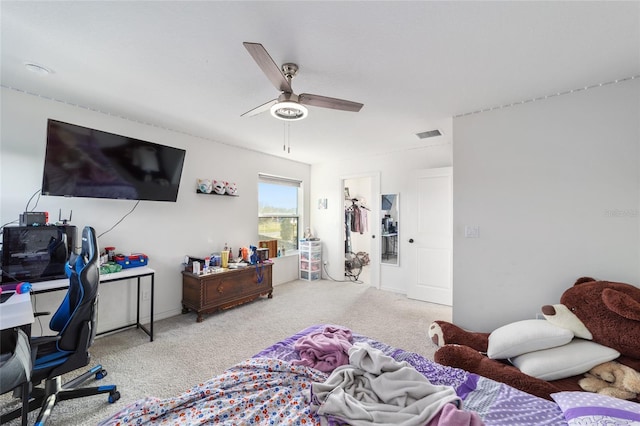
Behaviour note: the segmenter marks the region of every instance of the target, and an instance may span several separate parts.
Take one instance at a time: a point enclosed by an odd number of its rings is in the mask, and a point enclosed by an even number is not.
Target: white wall
[[[329,262],[327,269],[333,278],[340,280],[344,278],[344,251],[343,212],[334,210],[331,206],[340,206],[343,194],[340,182],[342,176],[376,173],[380,173],[380,193],[400,193],[400,218],[404,208],[411,208],[414,199],[409,189],[412,184],[410,171],[415,170],[451,166],[451,142],[449,129],[444,129],[445,136],[422,142],[425,147],[379,156],[371,156],[364,152],[361,157],[343,161],[336,161],[329,164],[313,165],[311,169],[311,199],[327,198],[330,208],[326,210],[311,210],[311,224],[317,236],[323,239],[323,258]],[[406,294],[408,280],[411,266],[404,262],[401,254],[400,267],[382,264],[380,274],[380,289]],[[399,244],[401,244],[400,253],[407,253],[408,236],[401,234]],[[373,200],[368,202],[374,208],[381,206],[379,201]],[[376,242],[380,244],[379,230],[376,230]]]
[[[533,318],[543,304],[559,303],[560,295],[581,276],[640,284],[640,148],[640,81],[634,80],[503,109],[454,119],[454,166],[454,286],[453,320],[457,325],[480,331],[489,331],[514,320]],[[468,225],[479,225],[480,239],[464,239],[464,228]]]
[[[201,256],[220,250],[226,242],[235,249],[257,243],[257,176],[259,172],[301,179],[305,196],[304,210],[308,212],[310,166],[135,122],[8,89],[2,88],[2,100],[0,140],[0,223],[12,222],[23,211],[30,196],[41,187],[47,119],[52,118],[131,137],[186,149],[187,153],[177,203],[141,201],[136,210],[112,230],[99,239],[100,247],[115,246],[117,252],[143,252],[149,256],[149,266],[156,270],[155,319],[159,319],[180,313],[182,293],[180,266],[185,254]],[[60,208],[66,217],[73,210],[72,224],[79,226],[92,225],[99,235],[112,226],[134,207],[135,201],[54,197],[42,196],[35,211],[48,211],[52,219],[57,219]],[[121,325],[135,318],[135,294],[127,289],[135,287],[124,282],[101,285],[99,331]],[[196,179],[205,177],[229,180],[237,183],[239,197],[229,197],[195,194]],[[274,285],[298,278],[297,255],[277,260],[274,269]],[[56,308],[63,293],[38,295],[38,309]],[[308,225],[307,217],[302,229]],[[123,306],[129,306],[128,314]]]

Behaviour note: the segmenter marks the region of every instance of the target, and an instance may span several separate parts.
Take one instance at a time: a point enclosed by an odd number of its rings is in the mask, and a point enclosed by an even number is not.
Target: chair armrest
[[[32,337],[30,341],[30,346],[31,344],[32,351],[41,345],[48,343],[53,342],[60,340],[61,336],[56,335],[54,336],[46,336]]]

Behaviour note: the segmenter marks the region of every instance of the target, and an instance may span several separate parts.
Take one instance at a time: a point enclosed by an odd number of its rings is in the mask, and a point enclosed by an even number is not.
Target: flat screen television
[[[186,150],[167,146],[50,119],[47,126],[47,136],[42,189],[42,195],[163,201],[176,202]]]
[[[34,282],[57,279],[66,278],[65,264],[73,252],[77,230],[75,226],[68,225],[66,226],[4,226],[3,231],[3,240],[1,256],[2,283],[18,282],[23,281]]]

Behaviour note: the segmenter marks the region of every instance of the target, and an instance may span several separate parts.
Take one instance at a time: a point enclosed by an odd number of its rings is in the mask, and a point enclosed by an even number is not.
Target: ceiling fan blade
[[[334,98],[306,93],[304,94],[300,94],[298,99],[299,103],[309,105],[347,111],[358,112],[363,106],[363,104],[355,102]]]
[[[263,72],[277,89],[283,92],[292,93],[292,89],[290,83],[276,63],[275,63],[261,43],[243,42],[243,44]]]
[[[241,113],[241,117],[248,116],[253,116],[264,112],[269,110],[271,106],[275,104],[277,102],[277,98],[269,101],[242,114]]]

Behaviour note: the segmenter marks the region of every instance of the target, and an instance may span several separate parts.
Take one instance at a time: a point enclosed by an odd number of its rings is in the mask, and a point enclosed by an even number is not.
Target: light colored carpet
[[[100,363],[108,372],[107,377],[97,383],[116,384],[122,398],[114,404],[109,404],[105,395],[61,402],[53,410],[49,425],[93,425],[131,403],[146,396],[164,398],[176,395],[208,379],[276,342],[312,325],[328,323],[346,326],[356,332],[376,339],[392,346],[419,353],[432,360],[436,348],[428,339],[426,333],[429,324],[436,319],[451,321],[451,311],[449,307],[407,299],[404,295],[382,291],[358,283],[322,280],[313,282],[295,281],[274,287],[274,299],[261,298],[248,304],[217,313],[206,315],[202,323],[196,323],[196,314],[190,313],[154,322],[154,342],[149,342],[148,336],[135,328],[99,337],[91,348],[92,364]],[[4,394],[0,400],[0,411],[4,411],[17,403]],[[29,417],[30,425],[35,421],[36,413],[32,412]],[[89,379],[88,386],[96,382]]]

